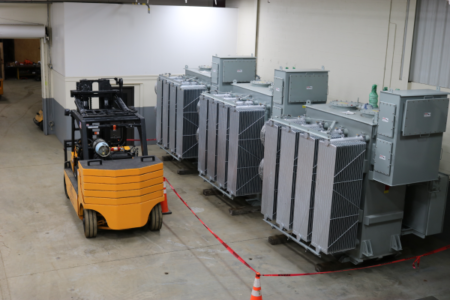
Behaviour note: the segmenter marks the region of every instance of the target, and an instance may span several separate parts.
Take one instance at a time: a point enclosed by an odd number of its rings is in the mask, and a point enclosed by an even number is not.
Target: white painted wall
[[[256,41],[257,19],[257,4],[258,0],[226,0],[226,7],[238,8],[238,20],[237,43],[237,49],[236,51],[238,55],[248,55],[256,53]]]
[[[75,89],[75,83],[83,78],[94,79],[105,77],[123,77],[125,85],[135,86],[135,107],[156,106],[156,97],[154,89],[158,74],[169,72],[175,74],[184,73],[185,64],[193,66],[211,63],[212,55],[236,55],[238,14],[238,10],[231,8],[221,9],[205,7],[151,6],[151,14],[147,13],[146,7],[129,5],[73,3],[57,3],[52,5],[51,19],[52,23],[52,53],[53,71],[64,77],[65,93],[60,92],[58,87],[54,87],[55,98],[64,108],[75,108],[74,99],[70,97],[70,90]]]
[[[389,28],[390,0],[380,0],[376,1],[368,0],[330,0],[326,1],[306,0],[278,0],[276,1],[261,1],[258,55],[258,72],[263,79],[272,80],[274,69],[279,67],[316,68],[323,66],[330,71],[329,82],[329,99],[358,100],[367,102],[372,84],[383,85],[383,79]]]
[[[51,5],[50,13],[51,25],[51,34],[50,32],[51,40],[51,58],[54,72],[58,72],[60,75],[65,76],[65,32],[64,3],[56,3]]]
[[[65,39],[65,54],[66,60],[65,75],[69,77],[84,76],[121,76],[154,75],[166,72],[177,73],[183,73],[185,64],[197,65],[210,63],[212,54],[227,55],[236,53],[237,9],[218,9],[206,7],[158,6],[151,6],[151,14],[147,13],[146,7],[127,5],[72,3],[64,3]]]

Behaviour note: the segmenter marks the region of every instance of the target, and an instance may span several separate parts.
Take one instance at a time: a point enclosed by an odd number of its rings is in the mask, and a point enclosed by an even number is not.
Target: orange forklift
[[[96,237],[98,229],[120,230],[147,226],[148,230],[159,231],[162,225],[162,216],[161,203],[164,199],[164,188],[163,165],[161,161],[154,156],[148,156],[147,149],[145,119],[132,108],[127,106],[121,98],[122,93],[123,79],[82,80],[76,83],[76,90],[71,90],[71,97],[75,98],[76,110],[65,109],[65,115],[71,117],[71,139],[64,141],[64,184],[65,192],[79,218],[83,221],[84,231],[86,238]],[[131,128],[136,128],[140,135],[141,155],[139,155],[139,147],[127,146],[127,130]],[[92,108],[92,98],[98,98],[98,108]],[[119,89],[112,89],[110,80],[114,80]],[[98,83],[98,91],[93,91],[93,83]],[[68,159],[68,149],[70,149],[70,159]]]

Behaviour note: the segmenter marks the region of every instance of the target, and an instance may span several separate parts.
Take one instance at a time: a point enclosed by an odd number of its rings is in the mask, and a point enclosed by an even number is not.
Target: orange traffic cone
[[[164,183],[163,181],[164,187],[164,200],[165,201],[161,202],[162,213],[163,215],[172,214],[172,213],[169,209],[168,205],[166,189],[166,181],[164,177]]]
[[[261,286],[260,281],[260,273],[257,272],[256,275],[250,300],[262,300]]]

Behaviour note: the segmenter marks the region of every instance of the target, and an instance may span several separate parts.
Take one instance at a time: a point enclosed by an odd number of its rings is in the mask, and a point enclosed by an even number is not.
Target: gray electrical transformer
[[[196,133],[198,125],[198,115],[196,109],[199,97],[206,90],[206,86],[196,81],[191,77],[185,76],[173,76],[167,75],[159,75],[156,88],[157,96],[157,144],[177,159],[197,158],[198,146],[196,138]]]
[[[262,184],[258,171],[259,165],[263,155],[263,147],[259,141],[260,130],[264,123],[267,112],[266,106],[257,104],[239,95],[227,93],[223,94],[213,94],[205,93],[200,97],[199,106],[199,119],[198,140],[199,144],[198,163],[198,169],[201,177],[229,197],[261,194]]]
[[[306,104],[306,114],[298,118],[272,118],[264,125],[264,158],[262,162],[263,189],[261,210],[267,223],[317,255],[341,254],[341,261],[350,261],[355,264],[371,259],[392,255],[402,250],[401,235],[414,234],[422,238],[442,231],[449,179],[448,175],[438,173],[443,133],[446,129],[449,100],[446,93],[429,90],[381,92],[379,111],[361,109],[359,103]]]
[[[395,91],[391,93],[382,92],[379,105],[380,110],[374,167],[374,180],[390,186],[394,186],[436,180],[438,176],[436,172],[439,165],[442,148],[442,135],[446,131],[449,102],[447,93],[429,90],[410,90],[406,91]]]

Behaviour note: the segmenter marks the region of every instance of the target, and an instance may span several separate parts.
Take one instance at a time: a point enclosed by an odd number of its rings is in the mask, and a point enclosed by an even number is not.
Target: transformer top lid
[[[210,70],[195,68],[186,68],[186,70],[187,70],[194,73],[209,77],[211,77],[211,72]]]
[[[244,89],[262,94],[268,96],[272,97],[273,95],[273,91],[270,86],[255,86],[250,83],[233,83],[232,86],[234,86],[239,87]]]
[[[310,69],[304,68],[306,69],[275,69],[275,71],[277,71],[289,73],[311,73],[315,72],[320,73],[326,73],[330,72],[328,70],[316,69]]]
[[[334,120],[334,116],[338,116],[343,118],[352,120],[372,126],[376,125],[371,121],[373,120],[366,117],[361,116],[360,112],[352,110],[351,111],[344,109],[336,109],[331,107],[327,104],[313,104],[309,105],[306,105],[306,116],[311,118],[311,112],[315,111],[319,111],[326,114],[329,114],[329,116],[323,118],[330,120]]]
[[[433,96],[431,95],[443,96],[448,97],[446,96],[450,93],[446,92],[429,89],[419,89],[417,90],[395,90],[391,92],[389,91],[381,91],[381,94],[389,94],[398,95],[402,97],[406,97],[425,96]]]
[[[249,58],[253,59],[257,59],[256,58],[255,56],[222,56],[214,55],[212,56],[217,58],[224,59],[251,59]]]

